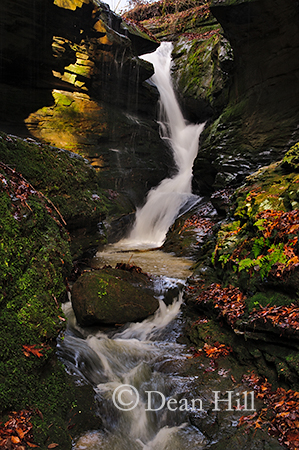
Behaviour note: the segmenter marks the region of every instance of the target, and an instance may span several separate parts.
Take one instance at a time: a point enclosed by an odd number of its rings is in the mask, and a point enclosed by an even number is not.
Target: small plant
[[[102,298],[103,296],[107,295],[107,293],[106,289],[109,283],[108,281],[103,280],[99,280],[98,287],[99,285],[99,289],[98,294],[99,298]]]

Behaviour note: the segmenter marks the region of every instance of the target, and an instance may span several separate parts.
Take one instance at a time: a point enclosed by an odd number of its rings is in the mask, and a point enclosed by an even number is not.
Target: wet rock
[[[77,319],[80,325],[85,326],[96,324],[122,324],[142,320],[155,312],[159,306],[158,300],[147,292],[138,287],[132,285],[128,280],[132,281],[132,273],[119,270],[114,276],[103,271],[95,271],[84,273],[75,283],[72,290],[72,302],[74,311]]]
[[[0,13],[2,26],[0,48],[1,53],[0,90],[2,101],[0,107],[0,121],[2,130],[15,133],[17,127],[22,136],[33,136],[40,141],[76,152],[89,158],[96,169],[103,171],[102,184],[107,188],[125,192],[132,208],[141,202],[149,188],[157,184],[166,176],[167,170],[161,156],[165,159],[164,147],[159,137],[155,123],[157,91],[144,82],[153,74],[153,66],[138,57],[141,53],[154,51],[159,44],[145,33],[141,33],[135,26],[124,24],[121,18],[112,12],[107,5],[99,1],[85,0],[52,1],[14,0],[8,5],[0,4]],[[152,148],[158,157],[150,155]]]
[[[227,92],[225,89],[228,83],[230,66],[229,62],[233,61],[233,54],[229,43],[224,37],[219,34],[219,24],[211,25],[210,35],[207,27],[204,28],[205,32],[201,37],[200,31],[191,39],[188,34],[180,36],[174,47],[173,54],[174,67],[173,68],[173,74],[183,111],[188,119],[203,122],[214,115],[216,111],[221,111],[227,100]]]
[[[281,450],[281,446],[278,441],[274,438],[268,435],[265,431],[261,430],[247,431],[241,429],[236,431],[236,433],[230,436],[226,436],[210,446],[210,450],[239,450],[240,448],[248,450]]]
[[[234,55],[234,71],[228,96],[229,102],[220,117],[209,126],[204,137],[204,141],[195,166],[195,176],[199,184],[199,188],[204,192],[239,184],[245,176],[278,158],[286,151],[291,138],[298,139],[297,118],[299,113],[297,100],[298,94],[297,76],[299,69],[298,60],[295,56],[299,48],[298,17],[299,12],[296,4],[290,0],[286,1],[282,0],[278,1],[275,8],[270,0],[254,1],[246,1],[214,0],[211,5],[211,11],[223,27],[225,36],[231,44]]]

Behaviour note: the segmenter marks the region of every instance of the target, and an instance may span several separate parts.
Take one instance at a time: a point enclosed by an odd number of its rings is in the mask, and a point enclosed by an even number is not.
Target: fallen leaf
[[[23,351],[26,357],[27,355],[28,357],[28,353],[30,353],[40,358],[41,357],[45,356],[39,351],[41,349],[37,349],[35,345],[23,345]]]

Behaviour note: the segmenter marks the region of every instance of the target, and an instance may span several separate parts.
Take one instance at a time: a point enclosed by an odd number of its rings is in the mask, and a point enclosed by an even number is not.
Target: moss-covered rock
[[[78,323],[84,326],[96,324],[121,324],[141,320],[147,317],[155,312],[159,306],[158,300],[147,292],[139,288],[134,286],[129,282],[120,278],[100,271],[91,271],[83,274],[75,283],[72,290],[72,301],[73,307]],[[120,270],[117,275],[121,275]],[[125,274],[127,279],[129,275]]]
[[[230,272],[235,271],[234,282],[240,285],[245,292],[249,291],[252,295],[258,291],[267,291],[272,288],[280,289],[290,296],[289,303],[296,300],[298,293],[297,270],[298,260],[297,240],[298,228],[297,221],[298,174],[284,171],[284,163],[279,162],[261,169],[247,179],[247,183],[236,191],[232,212],[234,220],[223,224],[218,232],[217,243],[213,257],[213,261],[220,275],[226,283],[232,277]],[[295,146],[289,151],[295,155],[297,146]]]
[[[88,161],[79,156],[60,149],[40,144],[31,140],[26,140],[0,133],[0,160],[22,174],[37,190],[41,192],[57,207],[64,219],[68,228],[72,229],[84,226],[93,227],[105,217],[108,212],[112,214],[119,210],[119,213],[130,212],[132,206],[120,196],[111,194],[110,190],[99,188],[100,178],[96,171],[90,165]]]
[[[70,444],[70,439],[65,422],[66,413],[70,408],[75,396],[62,366],[55,358],[55,343],[57,335],[65,326],[65,320],[59,304],[66,296],[65,279],[71,269],[71,258],[69,248],[69,238],[61,222],[61,218],[46,198],[32,187],[21,175],[1,164],[0,171],[0,289],[0,321],[1,325],[0,344],[0,415],[4,414],[6,410],[29,408],[40,411],[40,415],[35,417],[35,439],[42,448],[48,436],[68,448]],[[47,428],[52,424],[51,431]]]
[[[190,278],[190,284],[186,294],[186,303],[209,315],[209,331],[204,329],[208,326],[204,322],[194,326],[189,332],[194,343],[197,334],[201,336],[212,333],[213,320],[226,322],[235,333],[229,336],[236,352],[240,355],[237,340],[244,344],[245,338],[247,350],[254,347],[259,349],[259,359],[254,362],[260,374],[271,378],[274,383],[276,378],[290,387],[294,382],[298,386],[298,372],[293,353],[298,346],[298,304],[299,280],[298,269],[299,265],[298,242],[299,221],[298,210],[298,173],[295,168],[298,151],[297,143],[289,151],[283,160],[262,168],[247,178],[245,184],[237,190],[230,198],[227,217],[214,228],[214,238],[207,237],[205,244],[199,252],[199,258],[194,267],[194,278]],[[290,164],[294,158],[294,167]]]
[[[212,26],[199,28],[199,33],[188,35],[182,34],[174,45],[173,56],[174,66],[172,70],[182,105],[188,117],[198,120],[204,121],[209,117],[222,110],[227,101],[227,89],[229,77],[228,73],[231,69],[233,58],[232,50],[228,41],[221,35],[219,23]]]

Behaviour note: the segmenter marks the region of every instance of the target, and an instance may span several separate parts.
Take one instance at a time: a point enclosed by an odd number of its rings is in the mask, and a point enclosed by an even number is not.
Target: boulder
[[[137,287],[128,281],[129,274],[125,272],[125,279],[121,279],[120,277],[105,273],[105,271],[93,271],[82,274],[74,284],[72,291],[72,301],[73,307],[78,323],[82,326],[88,326],[96,324],[101,324],[105,325],[114,324],[123,324],[129,322],[139,321],[144,319],[155,312],[159,306],[158,300],[140,287]],[[117,276],[118,274],[123,271],[117,271]]]

